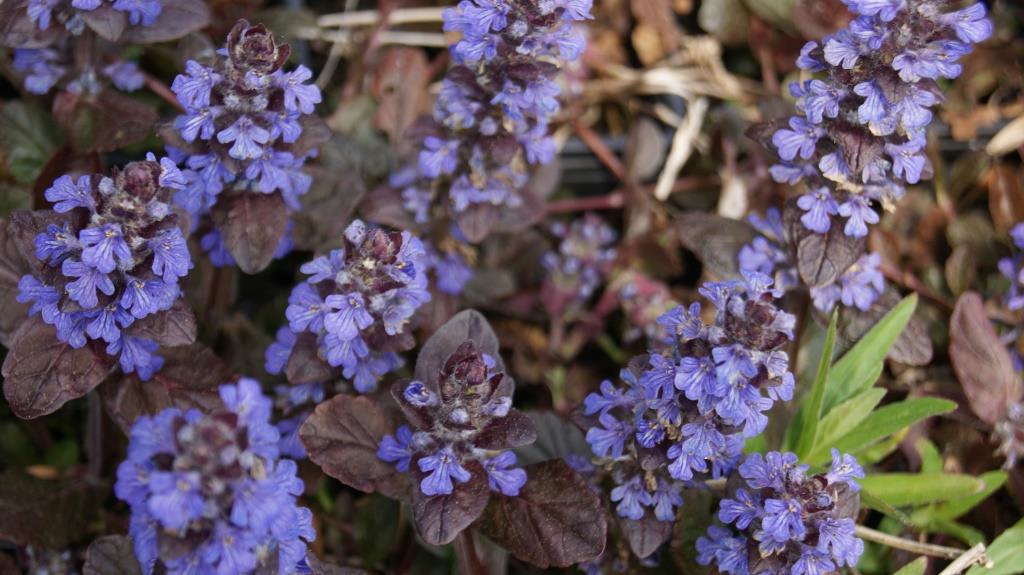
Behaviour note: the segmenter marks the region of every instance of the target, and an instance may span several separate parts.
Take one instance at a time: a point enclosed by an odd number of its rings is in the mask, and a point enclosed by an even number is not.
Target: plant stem
[[[856,535],[863,539],[898,549],[908,551],[913,553],[952,560],[957,559],[969,551],[961,549],[919,542],[898,537],[860,525],[856,525],[855,530]]]
[[[103,410],[100,398],[97,391],[94,390],[88,394],[87,441],[87,476],[92,481],[101,481],[103,468]]]
[[[460,532],[454,542],[454,547],[460,575],[489,575],[488,570],[481,562],[477,555],[472,530],[467,528]]]
[[[981,564],[991,568],[992,562],[985,554],[986,549],[984,543],[979,543],[961,555],[942,571],[938,575],[956,575],[964,571],[975,564]]]

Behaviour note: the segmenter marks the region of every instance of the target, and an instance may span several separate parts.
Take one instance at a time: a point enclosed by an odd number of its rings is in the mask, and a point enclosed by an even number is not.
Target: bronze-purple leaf
[[[498,221],[499,211],[496,206],[489,204],[472,204],[462,211],[455,214],[454,218],[468,241],[474,244],[479,243],[484,240]]]
[[[170,309],[146,317],[133,323],[128,330],[131,335],[151,340],[163,346],[175,347],[189,345],[195,342],[197,333],[197,325],[195,316],[190,306],[183,299],[177,299]]]
[[[364,396],[339,395],[318,405],[300,428],[300,436],[311,461],[320,466],[326,474],[356,489],[366,492],[378,491],[392,498],[404,499],[408,497],[409,487],[407,474],[397,473],[392,466],[377,457],[377,450],[381,439],[386,435],[394,433],[397,427],[396,418],[372,399]]]
[[[143,382],[135,374],[129,374],[105,383],[97,389],[107,411],[120,428],[127,433],[136,419],[143,415],[153,415],[166,408],[175,407],[184,410],[195,408],[208,412],[220,404],[218,389],[220,385],[228,382],[230,375],[228,368],[210,349],[201,344],[162,349],[160,353],[165,358],[164,366],[148,381]]]
[[[702,212],[687,212],[676,219],[676,230],[682,244],[696,255],[706,269],[717,279],[732,279],[740,277],[738,262],[739,251],[745,245],[752,242],[757,235],[755,230],[745,222]]]
[[[29,267],[17,245],[9,233],[10,228],[7,220],[0,220],[0,344],[10,347],[10,336],[27,320],[29,306],[16,300],[19,290],[18,285],[22,276],[30,272]]]
[[[652,509],[646,509],[643,518],[637,520],[618,518],[619,524],[633,552],[637,557],[645,558],[651,555],[670,539],[673,531],[674,521],[661,521],[656,518]]]
[[[801,279],[808,287],[816,287],[831,284],[862,256],[866,249],[866,238],[854,238],[846,235],[843,230],[843,226],[837,218],[833,218],[832,225],[826,234],[818,234],[807,229],[799,219],[803,212],[795,205],[795,201],[789,201],[784,210],[784,224],[790,247],[795,259]]]
[[[52,549],[62,549],[79,540],[88,530],[91,522],[98,519],[98,508],[102,498],[84,482],[72,481],[44,480],[13,470],[0,474],[0,538],[19,546],[31,545]]]
[[[28,0],[6,0],[0,3],[0,45],[12,48],[40,48],[48,46],[61,36],[66,33],[62,26],[52,26],[44,31],[39,30],[37,24],[30,19],[27,13]]]
[[[838,327],[839,347],[843,351],[861,338],[887,313],[900,302],[901,297],[891,286],[887,286],[883,292],[866,312],[855,308],[843,308],[840,313]],[[931,361],[933,354],[933,345],[926,326],[922,320],[915,315],[911,318],[906,327],[897,338],[887,356],[890,360],[907,365],[916,366],[925,366]],[[827,324],[827,318],[819,313],[818,319]]]
[[[996,333],[985,311],[983,301],[977,293],[965,292],[958,300],[950,322],[950,339],[949,352],[952,365],[972,409],[979,418],[992,425],[1003,419],[1010,405],[1020,401],[1022,394],[1020,382],[1014,371],[1011,356]]]
[[[227,248],[243,272],[251,274],[261,271],[267,267],[274,257],[280,242],[286,231],[288,218],[287,208],[280,193],[264,194],[259,193],[241,192],[236,194],[214,211],[214,219],[222,234]]]
[[[496,362],[493,372],[504,371],[505,367],[500,357],[498,338],[484,316],[475,310],[464,310],[454,316],[428,339],[418,355],[415,370],[415,378],[421,381],[436,385],[439,373],[447,360],[464,342],[471,341],[481,353],[489,354]]]
[[[81,12],[82,17],[88,27],[101,37],[112,42],[116,42],[120,40],[128,24],[127,14],[119,10],[115,10],[110,4],[101,4],[94,9]]]
[[[335,370],[319,356],[319,347],[314,334],[304,332],[296,337],[296,342],[285,368],[285,374],[289,382],[294,385],[322,382],[333,377]]]
[[[505,417],[492,419],[474,440],[476,447],[483,449],[498,450],[519,447],[531,444],[537,439],[537,432],[530,417],[513,408]]]
[[[158,118],[156,111],[141,101],[112,90],[106,90],[97,95],[82,96],[69,92],[59,93],[54,102],[54,116],[66,133],[70,147],[79,153],[109,152],[143,140],[151,133]]]
[[[86,558],[83,570],[83,575],[142,575],[142,569],[135,555],[133,543],[129,537],[118,535],[109,535],[97,539],[91,543],[86,552]]]
[[[307,561],[312,571],[312,575],[365,575],[367,572],[363,570],[350,567],[337,566],[318,559],[311,551],[307,553]]]
[[[518,496],[512,497],[495,494],[478,526],[485,535],[511,552],[519,559],[541,568],[558,567],[562,568],[597,557],[604,551],[607,529],[604,509],[598,496],[580,476],[562,460],[550,460],[526,467],[528,480]]]
[[[461,532],[479,518],[486,508],[491,495],[485,470],[479,462],[473,461],[463,465],[471,475],[469,482],[463,483],[454,482],[454,491],[449,495],[426,496],[419,487],[413,488],[412,506],[414,523],[419,534],[429,545],[444,545],[450,543]],[[427,475],[414,465],[410,469],[417,484]]]
[[[209,24],[211,17],[210,9],[203,0],[176,0],[163,3],[161,12],[154,23],[149,26],[131,26],[124,33],[122,39],[123,43],[152,43],[165,42],[177,39],[204,28]]]
[[[24,419],[31,419],[52,413],[68,401],[83,396],[103,381],[110,372],[114,361],[105,354],[96,352],[89,346],[76,349],[58,339],[54,327],[46,324],[39,317],[32,317],[12,337],[12,345],[2,367],[4,379],[4,394],[15,415]]]

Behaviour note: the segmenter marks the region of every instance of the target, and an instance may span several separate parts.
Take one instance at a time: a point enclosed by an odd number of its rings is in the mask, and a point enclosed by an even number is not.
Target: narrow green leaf
[[[968,512],[997,491],[1004,485],[1007,479],[1006,471],[989,471],[981,475],[978,478],[985,483],[984,491],[966,497],[945,502],[936,506],[933,511],[934,519],[955,520]]]
[[[993,568],[986,568],[982,566],[973,566],[966,575],[1010,575],[1024,572],[1024,518],[1015,525],[998,536],[987,549],[987,556],[993,563]]]
[[[834,406],[873,385],[877,378],[871,378],[872,374],[882,365],[890,349],[911,319],[919,299],[915,293],[905,298],[891,310],[832,367],[829,386],[827,386],[824,404],[826,413]]]
[[[856,427],[836,442],[834,447],[845,453],[853,453],[866,448],[907,427],[928,417],[953,411],[956,407],[956,403],[948,400],[928,397],[924,398],[914,398],[884,406],[873,412]],[[821,464],[828,460],[828,446],[823,446],[806,459],[806,463],[813,465]]]
[[[927,558],[923,557],[919,557],[919,558],[906,565],[897,571],[894,575],[923,575],[927,567],[928,563]]]
[[[928,532],[948,535],[954,537],[970,547],[980,543],[984,543],[986,539],[984,533],[975,528],[952,521],[946,520],[935,520],[926,526],[922,526],[921,529]]]
[[[834,310],[831,317],[817,371],[810,395],[804,405],[804,417],[800,437],[797,443],[797,455],[802,457],[808,454],[815,444],[818,438],[819,423],[822,416],[822,406],[824,398],[826,384],[829,376],[836,335],[837,326],[838,310]]]
[[[873,509],[902,524],[906,527],[917,527],[909,515],[886,502],[867,491],[862,489],[861,492],[861,502],[864,507]]]
[[[914,474],[910,473],[887,473],[870,475],[859,481],[862,489],[894,507],[924,504],[960,498],[983,492],[985,488],[985,482],[975,477],[959,474],[929,473]]]
[[[909,428],[903,428],[896,433],[879,442],[873,444],[867,447],[851,453],[855,456],[862,466],[868,466],[873,465],[883,460],[897,450],[909,431]]]
[[[922,438],[916,443],[916,448],[922,460],[921,467],[921,472],[941,472],[943,468],[941,456],[935,444],[930,441],[926,438]]]
[[[820,430],[819,437],[811,453],[821,457],[828,454],[831,447],[849,432],[858,426],[872,411],[880,402],[886,393],[886,389],[876,388],[869,388],[834,407],[822,420],[819,426]]]

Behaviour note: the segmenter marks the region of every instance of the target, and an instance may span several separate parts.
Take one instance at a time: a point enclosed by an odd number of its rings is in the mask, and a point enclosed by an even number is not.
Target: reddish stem
[[[144,77],[146,87],[152,92],[180,112],[186,111],[173,92],[164,82],[148,73],[143,71],[142,73]]]

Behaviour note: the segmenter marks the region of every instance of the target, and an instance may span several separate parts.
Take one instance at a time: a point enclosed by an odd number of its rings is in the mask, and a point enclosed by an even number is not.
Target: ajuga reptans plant
[[[192,217],[203,246],[216,266],[237,265],[248,274],[264,269],[273,258],[290,252],[289,213],[300,209],[299,198],[308,191],[312,178],[301,170],[325,136],[314,110],[321,99],[320,90],[309,82],[312,72],[302,65],[290,73],[282,70],[290,53],[289,45],[276,43],[272,33],[262,25],[251,25],[242,19],[229,33],[225,48],[219,51],[214,62],[205,64],[192,60],[187,63],[185,73],[176,77],[171,87],[185,110],[164,133],[169,152],[182,166],[187,185],[175,199]]]
[[[551,226],[551,233],[560,240],[557,250],[545,253],[541,262],[546,272],[543,290],[545,307],[552,316],[578,314],[583,306],[605,282],[611,271],[611,266],[617,255],[615,246],[616,232],[596,214],[587,214],[569,223],[559,222]]]
[[[142,415],[131,428],[127,459],[118,467],[115,494],[132,508],[130,531],[137,559],[146,575],[165,572],[172,575],[198,573],[237,574],[254,572],[259,566],[281,575],[309,571],[305,564],[306,544],[316,538],[310,510],[296,505],[296,497],[303,493],[303,480],[296,478],[297,464],[287,459],[279,459],[278,433],[270,423],[271,401],[262,394],[258,381],[243,378],[234,384],[220,386],[219,393],[223,406],[209,413],[168,408],[151,417]]]

